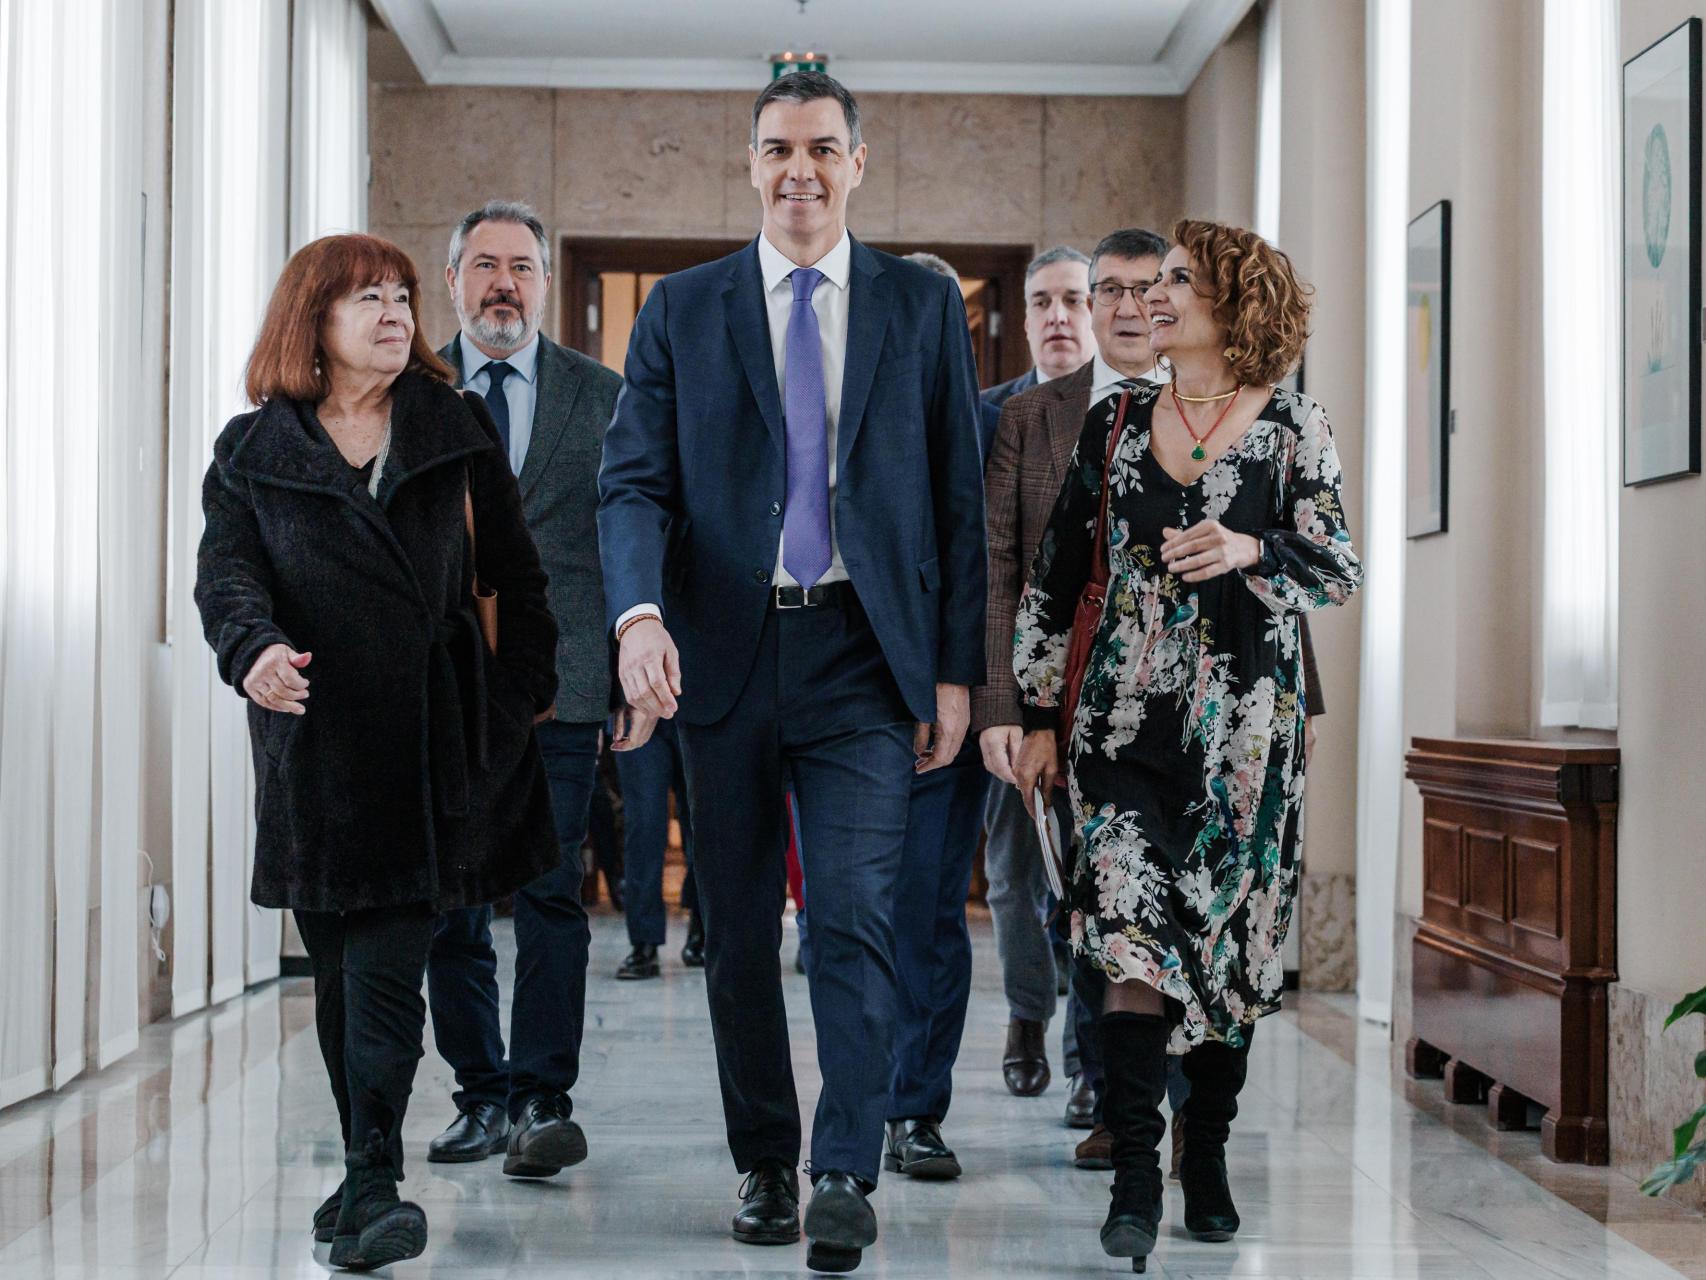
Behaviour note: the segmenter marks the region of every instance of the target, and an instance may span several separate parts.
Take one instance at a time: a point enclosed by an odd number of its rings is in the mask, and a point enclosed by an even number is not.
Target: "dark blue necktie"
[[[506,462],[509,458],[511,432],[510,427],[510,411],[504,384],[508,375],[515,372],[514,368],[505,362],[495,361],[485,366],[490,380],[484,399],[496,425],[504,451]]]

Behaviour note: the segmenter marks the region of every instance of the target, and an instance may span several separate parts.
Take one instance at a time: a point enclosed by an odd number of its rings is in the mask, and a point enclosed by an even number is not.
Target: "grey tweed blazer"
[[[541,333],[534,422],[528,448],[518,480],[525,518],[548,576],[547,601],[559,628],[556,666],[558,675],[557,719],[566,723],[602,721],[612,707],[612,648],[604,625],[604,592],[597,537],[598,478],[604,437],[622,382],[620,376],[592,359],[556,344]],[[438,352],[450,365],[461,386],[461,333]]]

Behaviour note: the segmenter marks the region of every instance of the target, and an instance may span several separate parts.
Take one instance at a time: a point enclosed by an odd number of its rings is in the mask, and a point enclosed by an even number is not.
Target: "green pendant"
[[[1201,461],[1205,459],[1206,455],[1202,445],[1198,444],[1193,450],[1190,456],[1195,460]]]

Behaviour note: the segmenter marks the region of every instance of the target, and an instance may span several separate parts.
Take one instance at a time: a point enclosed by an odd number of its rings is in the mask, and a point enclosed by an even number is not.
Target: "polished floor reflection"
[[[1336,1001],[1306,998],[1262,1026],[1232,1146],[1233,1177],[1246,1225],[1235,1245],[1195,1244],[1176,1232],[1182,1208],[1174,1185],[1152,1275],[1497,1280],[1706,1276],[1706,1221],[1669,1203],[1644,1200],[1625,1177],[1548,1165],[1533,1134],[1488,1135],[1474,1109],[1449,1109],[1430,1088],[1395,1075],[1385,1033],[1356,1024]],[[0,1112],[0,1278],[235,1280],[326,1274],[308,1245],[311,1210],[339,1179],[337,1131],[313,1039],[306,982],[277,983],[205,1014],[145,1030],[142,1052],[55,1095]],[[716,1277],[804,1273],[804,1249],[736,1246],[725,1234],[738,1180],[725,1153],[701,974],[682,969],[670,950],[663,981],[619,985],[610,978],[626,947],[619,920],[596,919],[584,1070],[574,1101],[593,1148],[589,1162],[547,1183],[506,1181],[496,1160],[473,1166],[427,1166],[424,1145],[450,1117],[447,1070],[428,1049],[408,1124],[410,1169],[403,1193],[427,1207],[432,1238],[426,1258],[394,1268],[398,1277],[516,1280],[550,1277]],[[891,1175],[876,1195],[883,1236],[858,1274],[885,1277],[1130,1275],[1097,1247],[1107,1176],[1072,1169],[1059,1080],[1041,1099],[1010,1098],[998,1075],[1005,1019],[987,919],[977,925],[977,988],[947,1132],[968,1173],[956,1184],[913,1184]],[[787,971],[797,1067],[809,1113],[816,1078],[804,980]]]

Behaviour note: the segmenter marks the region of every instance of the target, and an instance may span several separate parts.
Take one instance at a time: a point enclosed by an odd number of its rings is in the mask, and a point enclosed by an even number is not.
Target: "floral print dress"
[[[1304,695],[1297,615],[1344,602],[1362,582],[1340,501],[1340,465],[1323,409],[1303,395],[1277,388],[1250,430],[1190,485],[1179,485],[1150,452],[1150,429],[1158,387],[1135,390],[1110,472],[1108,600],[1091,651],[1065,764],[1076,836],[1068,889],[1074,947],[1109,978],[1147,982],[1183,1008],[1170,1048],[1179,1053],[1209,1037],[1238,1046],[1252,1021],[1277,1008],[1283,981],[1281,954],[1296,891],[1304,786]],[[1056,726],[1073,615],[1089,571],[1116,395],[1092,405],[1018,611],[1014,661],[1028,730]],[[1163,527],[1185,528],[1208,518],[1261,539],[1263,558],[1254,568],[1189,585],[1164,569],[1160,555]]]

